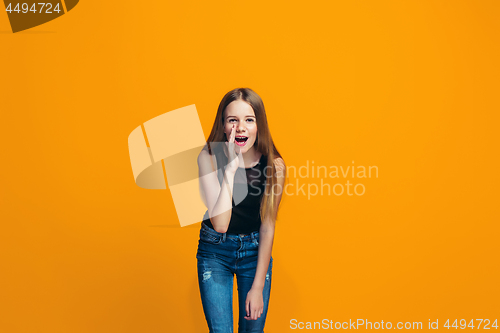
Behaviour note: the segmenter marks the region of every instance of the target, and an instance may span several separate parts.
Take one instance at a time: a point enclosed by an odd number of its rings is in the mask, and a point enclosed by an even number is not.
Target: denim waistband
[[[259,232],[257,231],[253,232],[249,234],[236,234],[220,233],[209,227],[203,222],[201,224],[201,229],[215,236],[221,237],[224,242],[226,238],[237,239],[252,241],[259,238]]]

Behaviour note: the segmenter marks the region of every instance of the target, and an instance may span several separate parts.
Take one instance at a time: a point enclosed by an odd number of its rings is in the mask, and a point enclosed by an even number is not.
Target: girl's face
[[[235,144],[240,147],[240,152],[245,153],[252,149],[256,139],[257,139],[257,126],[255,114],[253,109],[249,104],[242,100],[237,100],[230,103],[225,110],[225,117],[224,130],[227,140],[229,140],[233,126],[235,129]]]

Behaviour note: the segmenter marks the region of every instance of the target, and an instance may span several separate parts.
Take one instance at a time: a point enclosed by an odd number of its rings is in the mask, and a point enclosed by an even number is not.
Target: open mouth
[[[246,143],[248,139],[248,137],[235,137],[235,143],[239,146],[244,146]]]

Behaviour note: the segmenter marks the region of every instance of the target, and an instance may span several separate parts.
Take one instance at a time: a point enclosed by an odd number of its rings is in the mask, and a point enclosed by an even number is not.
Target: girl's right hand
[[[235,131],[236,133],[235,125],[232,126],[230,137],[226,145],[228,149],[228,163],[226,167],[226,171],[235,174],[240,164],[239,159],[242,157],[236,152],[239,152],[239,148],[235,143]]]

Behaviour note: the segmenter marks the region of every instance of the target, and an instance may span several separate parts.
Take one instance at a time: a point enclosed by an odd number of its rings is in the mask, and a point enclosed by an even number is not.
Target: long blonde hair
[[[226,108],[231,102],[239,100],[244,101],[250,105],[254,111],[256,117],[257,127],[257,137],[254,145],[257,151],[267,157],[267,165],[264,169],[266,178],[266,185],[260,208],[261,219],[263,220],[268,217],[276,220],[278,208],[276,198],[277,194],[275,188],[279,186],[277,179],[278,172],[286,178],[286,166],[280,165],[278,169],[274,161],[278,157],[283,159],[273,142],[267,120],[264,104],[259,95],[249,88],[238,88],[228,92],[220,102],[212,130],[207,140],[208,153],[212,154],[211,147],[211,142],[222,142],[227,140],[224,131],[224,113]],[[281,192],[285,189],[279,189]]]

